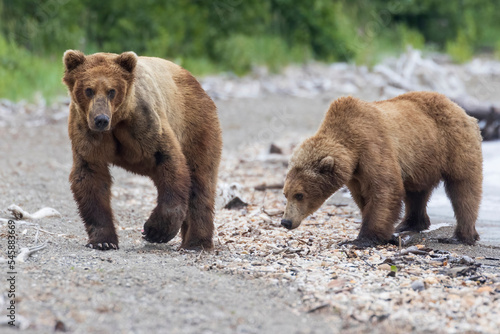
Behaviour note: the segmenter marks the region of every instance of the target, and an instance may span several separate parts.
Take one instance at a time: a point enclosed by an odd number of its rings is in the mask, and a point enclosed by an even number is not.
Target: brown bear
[[[71,140],[73,156],[73,166],[70,176],[71,188],[89,237],[87,246],[101,250],[118,249],[118,238],[115,230],[110,202],[112,178],[109,169],[111,163],[134,173],[147,176],[153,180],[158,192],[157,205],[144,226],[143,235],[148,242],[165,243],[172,239],[181,228],[182,243],[181,248],[212,250],[214,206],[218,170],[222,146],[221,133],[216,106],[197,81],[188,71],[173,63],[160,58],[138,57],[133,51],[120,54],[101,53],[85,56],[81,51],[67,50],[63,58],[65,69],[63,80],[70,93],[69,136]]]
[[[442,179],[454,210],[457,224],[453,237],[447,241],[473,244],[480,238],[475,228],[482,192],[482,165],[481,138],[477,121],[465,113],[463,109],[441,94],[430,92],[410,92],[389,100],[374,102],[365,102],[352,97],[339,98],[331,104],[318,131],[295,149],[291,159],[284,187],[287,202],[282,225],[289,229],[297,228],[303,219],[318,209],[327,198],[345,184],[349,189],[362,214],[362,223],[358,238],[351,243],[361,247],[390,242],[404,200],[405,206],[405,216],[395,231],[421,231],[430,227],[430,221],[425,208],[433,190]]]

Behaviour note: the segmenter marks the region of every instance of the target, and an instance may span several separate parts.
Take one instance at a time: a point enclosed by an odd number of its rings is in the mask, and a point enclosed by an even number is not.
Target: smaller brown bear
[[[433,189],[443,180],[454,210],[457,223],[453,238],[447,241],[473,244],[480,238],[475,228],[482,191],[482,167],[481,138],[477,121],[465,113],[463,109],[441,94],[429,92],[411,92],[389,100],[369,103],[352,97],[340,98],[332,103],[319,129],[314,136],[307,139],[293,152],[283,191],[288,201],[281,224],[288,229],[297,228],[303,219],[318,209],[327,198],[345,184],[349,189],[362,214],[361,230],[354,244],[361,247],[370,246],[390,241],[404,201],[405,205],[405,216],[395,231],[421,231],[430,227],[430,221],[426,211],[426,206]]]
[[[112,179],[108,165],[116,165],[134,173],[150,177],[158,190],[157,205],[144,225],[144,238],[150,242],[167,243],[181,230],[182,248],[208,250],[213,248],[214,204],[218,169],[222,146],[221,132],[215,104],[189,72],[177,65],[164,59],[148,57],[138,57],[133,51],[120,54],[101,53],[85,56],[81,51],[67,50],[64,55],[65,73],[63,79],[71,95],[70,111],[68,124],[73,154],[73,166],[70,176],[71,188],[89,237],[88,247],[105,250],[118,248],[118,237],[115,230],[110,202]]]

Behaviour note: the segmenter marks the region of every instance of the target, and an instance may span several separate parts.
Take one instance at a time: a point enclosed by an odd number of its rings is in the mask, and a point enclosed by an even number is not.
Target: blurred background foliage
[[[500,21],[499,0],[308,0],[217,0],[213,1],[195,0],[131,0],[127,1],[111,0],[0,0],[0,97],[16,100],[23,98],[32,99],[35,91],[48,98],[64,92],[60,79],[62,75],[61,56],[66,49],[78,49],[88,53],[102,51],[119,53],[130,49],[141,55],[157,56],[173,60],[197,75],[230,71],[242,76],[256,66],[266,65],[272,72],[290,63],[302,63],[313,60],[326,62],[345,61],[373,65],[384,57],[400,53],[409,45],[421,49],[446,52],[457,62],[468,61],[476,52],[500,56]]]

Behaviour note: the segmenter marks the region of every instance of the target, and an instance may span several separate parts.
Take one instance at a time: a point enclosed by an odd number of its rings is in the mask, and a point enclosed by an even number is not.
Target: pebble
[[[411,288],[415,291],[421,291],[425,289],[425,287],[424,283],[420,280],[416,280],[411,283]]]
[[[479,288],[475,291],[478,293],[486,293],[484,292],[488,293],[493,292],[493,288],[490,286],[483,286]]]
[[[391,266],[388,264],[385,263],[378,266],[379,271],[380,270],[392,271],[391,270]]]
[[[426,277],[424,280],[425,283],[428,284],[433,285],[438,283],[438,281],[435,277],[431,276],[430,277]]]

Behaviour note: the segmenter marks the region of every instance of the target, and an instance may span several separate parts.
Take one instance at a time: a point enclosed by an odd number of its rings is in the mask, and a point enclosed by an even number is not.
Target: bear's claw
[[[177,234],[178,230],[178,229],[171,230],[167,228],[168,229],[159,229],[155,227],[151,226],[146,226],[149,224],[147,223],[146,223],[142,231],[143,239],[149,242],[154,243],[166,243],[173,239]]]
[[[166,242],[162,236],[162,234],[158,231],[152,228],[146,228],[142,231],[143,239],[144,239],[149,242],[154,243],[162,243]]]
[[[119,249],[118,245],[117,245],[113,243],[108,243],[104,242],[106,243],[96,243],[98,244],[93,243],[89,243],[84,246],[90,248],[92,249],[103,250],[117,250]]]

